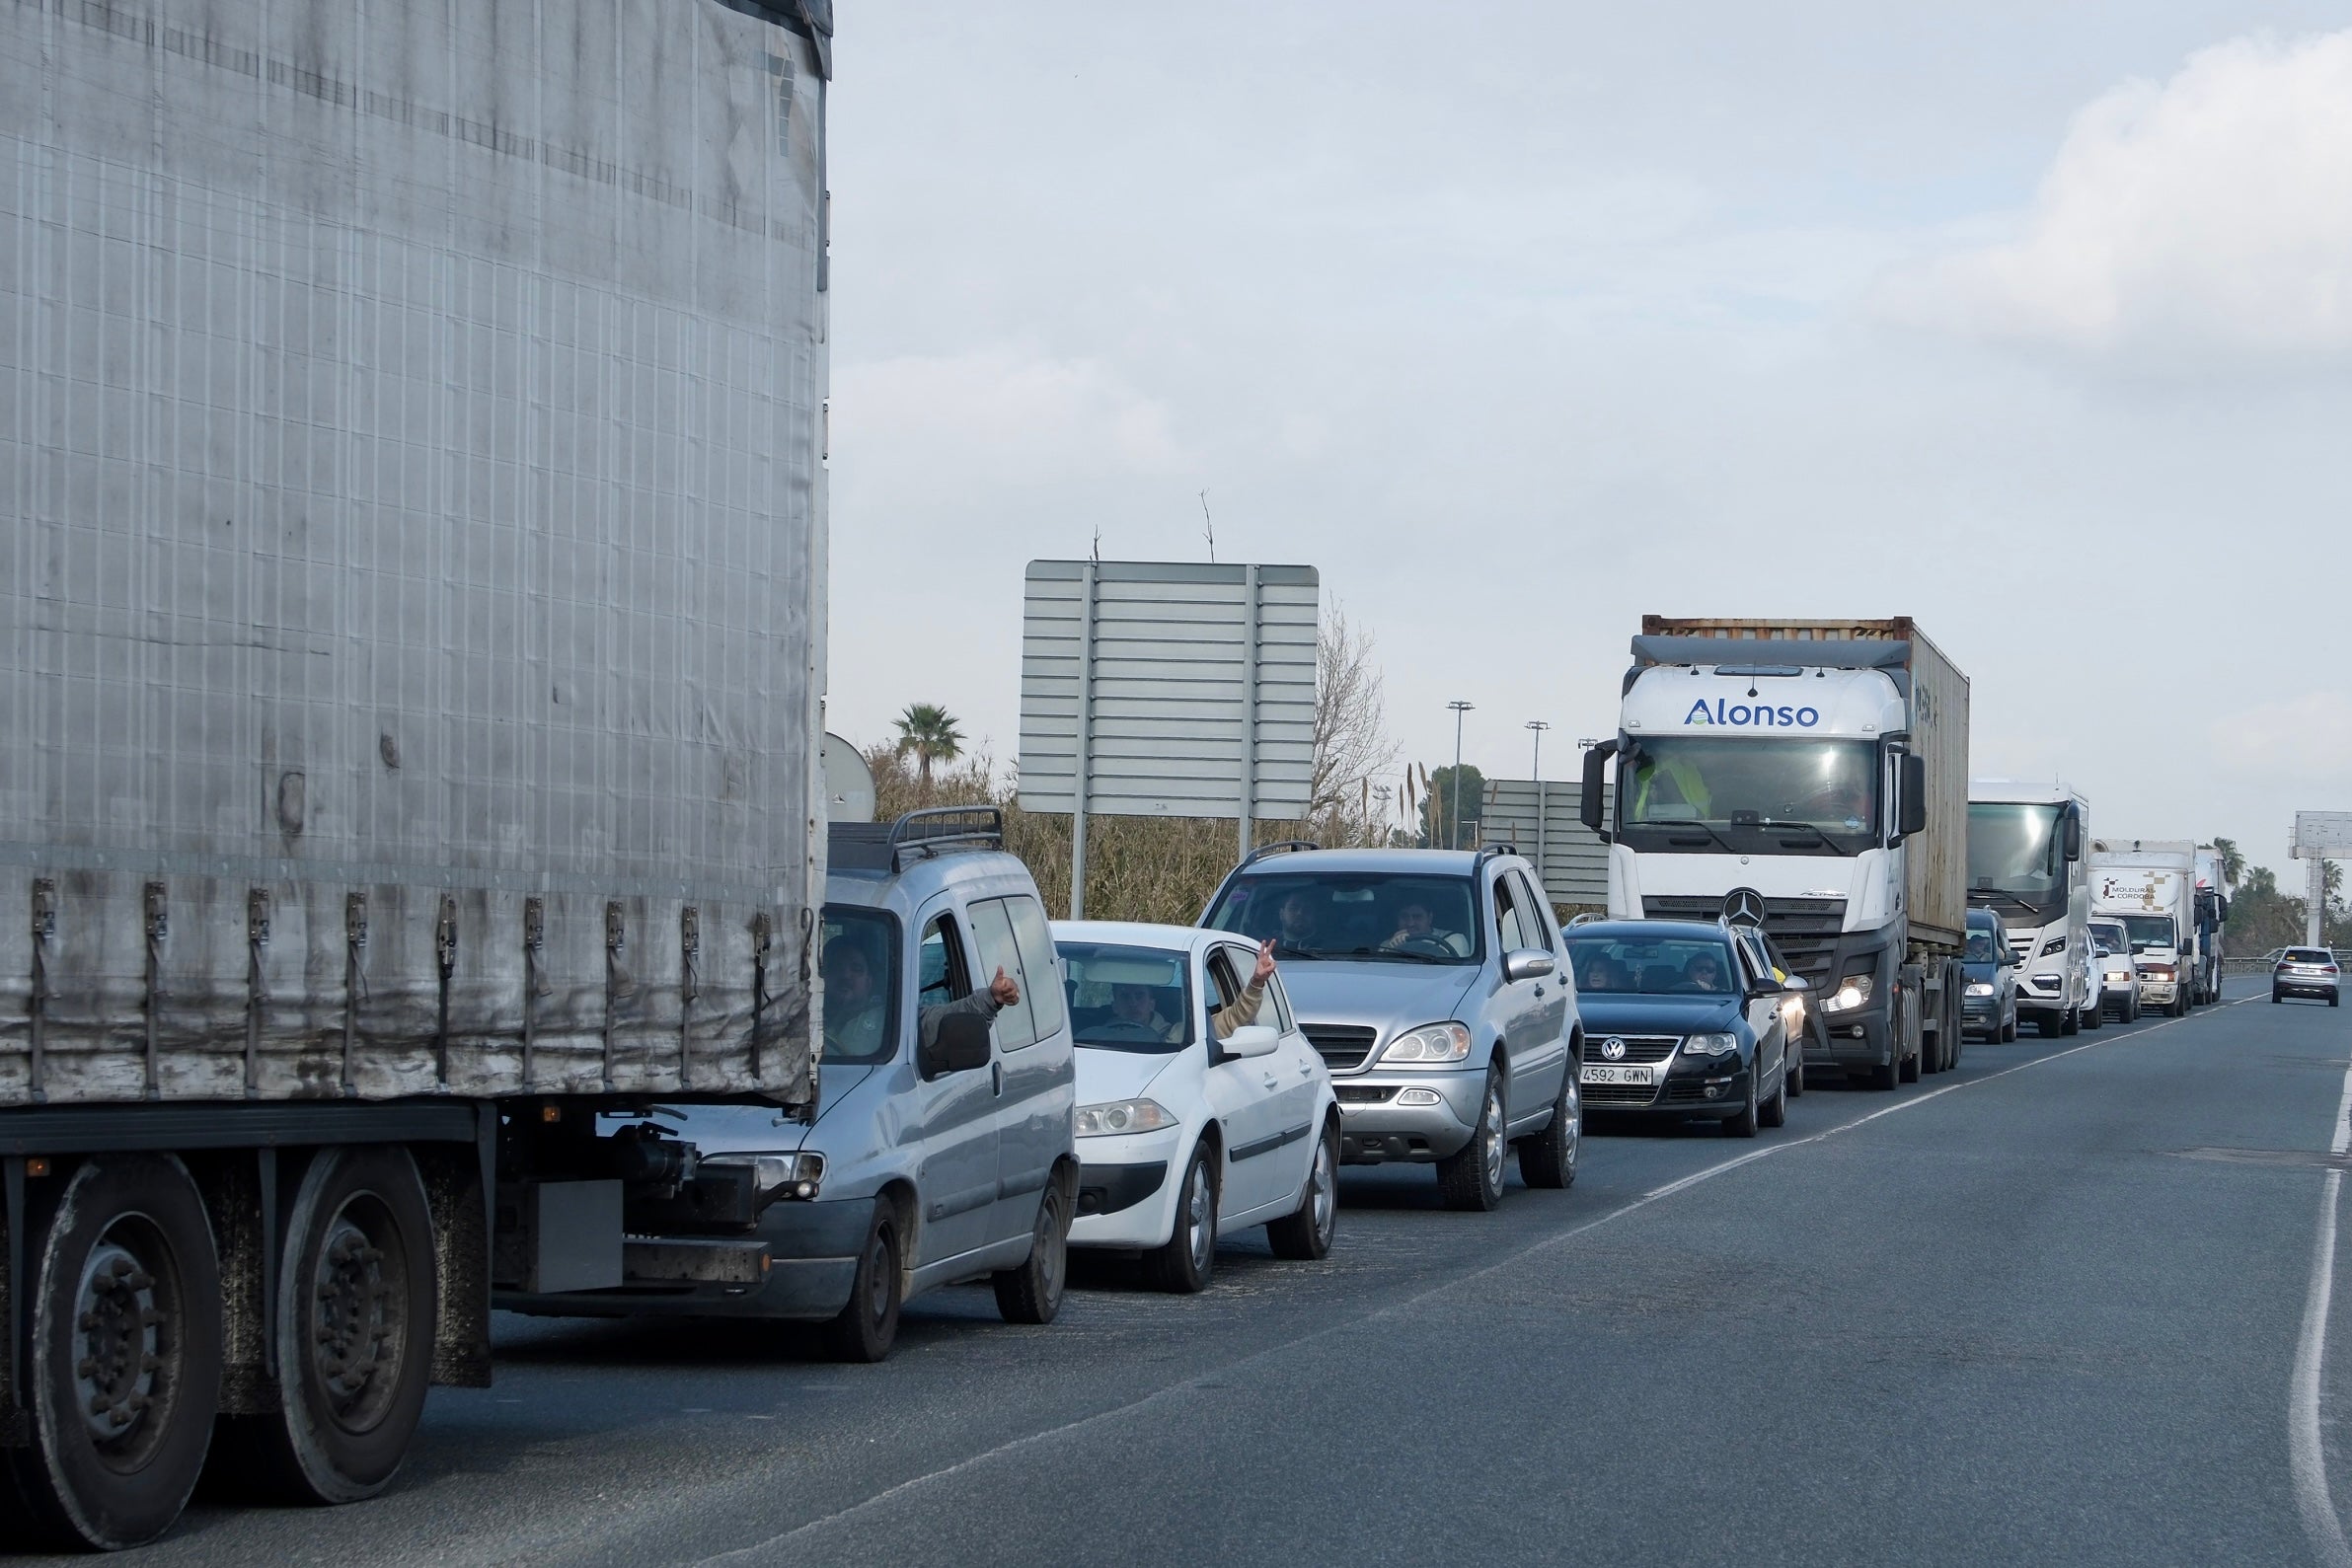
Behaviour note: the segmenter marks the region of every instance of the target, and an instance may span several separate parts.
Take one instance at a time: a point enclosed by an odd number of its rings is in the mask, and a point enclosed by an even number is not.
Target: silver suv
[[[1228,875],[1200,924],[1261,940],[1271,938],[1301,1028],[1329,1068],[1342,1118],[1342,1161],[1357,1163],[1434,1162],[1446,1204],[1456,1209],[1490,1210],[1501,1198],[1508,1148],[1517,1144],[1522,1177],[1530,1186],[1562,1188],[1574,1181],[1582,1128],[1575,1066],[1581,1055],[1581,1024],[1557,926],[1532,866],[1504,847],[1471,852],[1323,849],[1295,842],[1259,849]]]
[[[826,896],[815,943],[824,984],[819,1113],[808,1127],[761,1104],[649,1107],[659,1118],[602,1130],[614,1139],[686,1141],[700,1149],[702,1167],[751,1164],[765,1205],[754,1222],[771,1261],[755,1279],[711,1272],[661,1300],[593,1292],[498,1295],[497,1306],[542,1316],[673,1313],[821,1321],[828,1349],[840,1360],[877,1362],[891,1349],[903,1301],[939,1285],[988,1278],[1006,1320],[1041,1324],[1056,1315],[1066,1276],[1066,1242],[1079,1192],[1073,1134],[1075,1059],[1059,960],[1030,872],[1003,847],[1001,813],[989,807],[920,810],[889,824],[832,824]]]

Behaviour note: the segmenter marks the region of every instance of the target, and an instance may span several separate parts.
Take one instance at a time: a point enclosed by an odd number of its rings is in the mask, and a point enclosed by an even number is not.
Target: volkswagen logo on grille
[[[1764,897],[1754,889],[1738,888],[1726,895],[1721,906],[1721,916],[1727,923],[1738,926],[1761,927],[1765,919],[1766,907]]]
[[[1603,1041],[1600,1049],[1603,1057],[1612,1061],[1622,1060],[1626,1053],[1626,1045],[1623,1039],[1618,1037],[1609,1037]]]

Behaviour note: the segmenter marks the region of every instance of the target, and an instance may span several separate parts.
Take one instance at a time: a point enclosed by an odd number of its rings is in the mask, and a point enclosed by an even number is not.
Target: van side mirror
[[[1905,837],[1924,831],[1928,825],[1928,780],[1926,758],[1915,754],[1904,754],[1901,759],[1899,774],[1899,803],[1898,834]]]
[[[1279,1031],[1271,1025],[1248,1024],[1235,1029],[1233,1033],[1216,1044],[1226,1058],[1247,1058],[1267,1056],[1274,1053],[1279,1043]]]
[[[1580,819],[1585,827],[1607,843],[1611,836],[1606,826],[1603,807],[1606,764],[1619,751],[1616,740],[1605,740],[1585,750],[1583,761],[1583,774],[1579,807]]]
[[[918,1068],[921,1078],[927,1082],[957,1073],[974,1070],[988,1065],[991,1052],[991,1025],[988,1020],[970,1012],[953,1012],[943,1017],[934,1038],[918,1050]]]

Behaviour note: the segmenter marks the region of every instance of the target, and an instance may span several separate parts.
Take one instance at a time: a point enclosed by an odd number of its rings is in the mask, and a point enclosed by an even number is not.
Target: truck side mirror
[[[1609,759],[1617,754],[1619,744],[1614,740],[1605,740],[1587,749],[1584,754],[1582,786],[1579,804],[1580,819],[1587,829],[1607,843],[1611,836],[1605,825],[1603,808],[1606,765]]]
[[[1898,833],[1904,837],[1924,831],[1928,825],[1928,786],[1926,758],[1915,754],[1905,754],[1901,759],[1900,771]]]
[[[2064,850],[2066,861],[2078,862],[2083,857],[2083,834],[2081,816],[2070,806],[2065,819],[2065,837]]]
[[[975,1070],[989,1064],[991,1048],[991,1025],[988,1020],[970,1012],[951,1012],[942,1018],[934,1039],[919,1048],[917,1065],[921,1078],[927,1082],[960,1072]]]

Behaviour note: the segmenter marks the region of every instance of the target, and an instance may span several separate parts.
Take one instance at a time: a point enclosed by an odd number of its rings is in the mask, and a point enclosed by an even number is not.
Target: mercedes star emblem
[[[1738,888],[1727,894],[1721,907],[1722,918],[1729,924],[1742,926],[1761,927],[1765,921],[1766,907],[1764,897],[1754,889]]]

